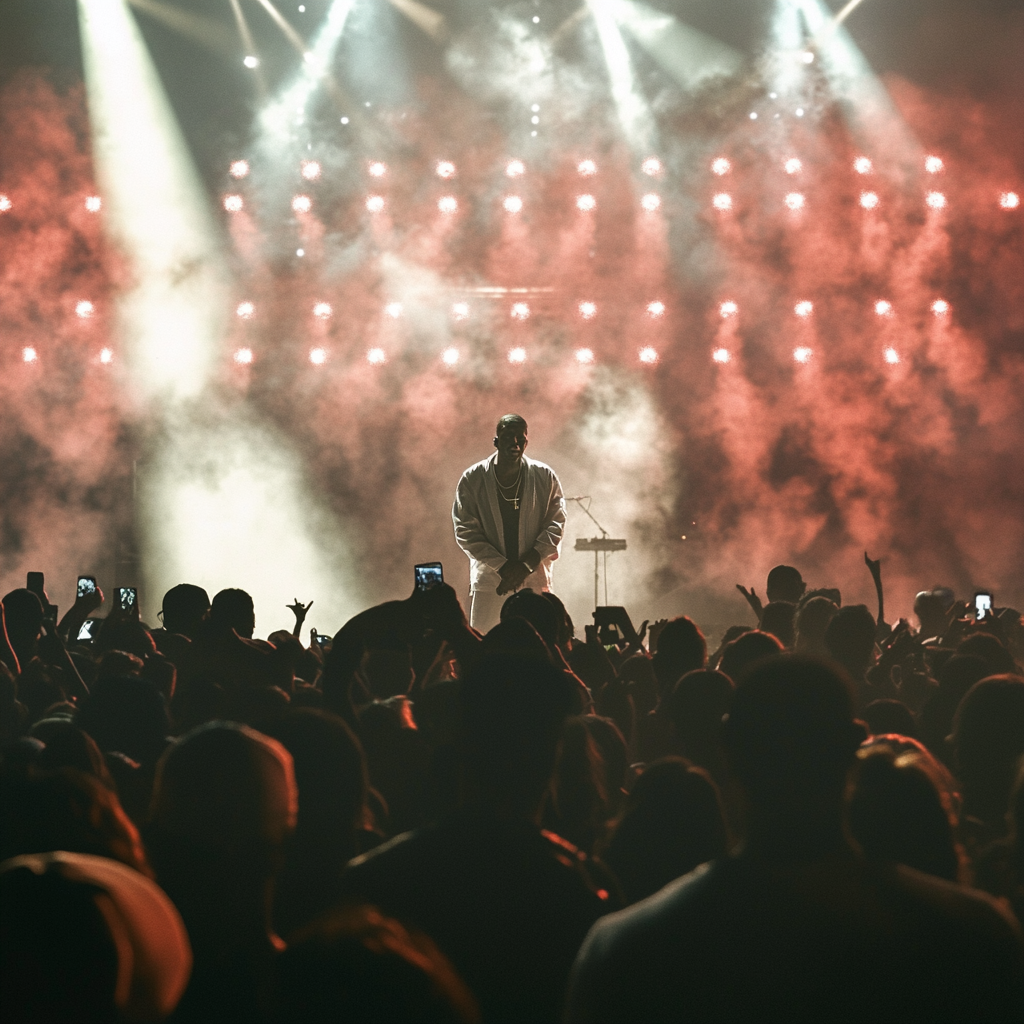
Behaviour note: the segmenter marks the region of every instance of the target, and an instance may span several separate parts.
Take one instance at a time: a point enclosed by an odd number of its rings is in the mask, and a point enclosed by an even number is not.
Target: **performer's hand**
[[[520,588],[532,571],[522,562],[515,562],[507,561],[498,572],[502,580],[495,592],[500,596],[514,591]]]

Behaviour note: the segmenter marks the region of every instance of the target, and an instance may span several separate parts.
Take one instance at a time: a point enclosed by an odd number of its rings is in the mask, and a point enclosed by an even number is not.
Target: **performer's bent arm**
[[[506,557],[486,538],[478,513],[478,503],[476,497],[468,491],[464,483],[460,483],[452,512],[457,545],[471,558],[499,572],[506,561]]]
[[[543,520],[532,551],[522,559],[533,572],[543,560],[553,560],[557,558],[566,520],[562,491],[557,477],[552,474],[551,487]]]

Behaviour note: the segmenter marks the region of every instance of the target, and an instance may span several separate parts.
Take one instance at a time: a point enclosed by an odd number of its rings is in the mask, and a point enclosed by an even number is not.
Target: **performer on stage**
[[[499,419],[493,441],[497,453],[467,469],[460,479],[452,512],[457,543],[471,560],[471,626],[484,633],[497,624],[505,596],[526,585],[538,591],[550,589],[552,562],[558,558],[565,520],[561,486],[555,472],[546,464],[528,459],[523,455],[528,443],[526,420],[512,413]]]

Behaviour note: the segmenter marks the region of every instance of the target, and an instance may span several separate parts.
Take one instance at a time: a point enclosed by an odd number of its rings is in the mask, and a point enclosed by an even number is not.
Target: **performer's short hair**
[[[523,417],[517,414],[506,414],[499,419],[495,429],[496,434],[500,433],[505,428],[511,426],[517,426],[521,425],[525,431],[527,428],[527,422]]]

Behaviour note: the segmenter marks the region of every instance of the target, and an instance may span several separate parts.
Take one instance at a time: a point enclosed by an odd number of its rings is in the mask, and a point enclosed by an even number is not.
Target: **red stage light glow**
[[[249,319],[254,315],[255,309],[254,304],[248,301],[244,301],[237,306],[236,311],[237,316],[243,319]]]
[[[943,170],[944,164],[941,158],[933,155],[930,155],[925,158],[925,168],[928,173],[934,174]]]
[[[579,210],[586,212],[593,210],[596,206],[596,200],[594,196],[589,194],[584,194],[577,197],[576,201],[576,205]]]
[[[368,350],[366,357],[368,362],[372,365],[383,365],[386,361],[386,354],[383,348],[375,347]]]
[[[22,358],[25,363],[32,363],[38,361],[38,355],[37,350],[33,347],[25,347],[22,351]]]
[[[893,312],[893,308],[892,303],[886,300],[880,300],[875,303],[874,310],[880,316],[890,316]]]
[[[813,311],[813,303],[808,300],[802,300],[795,305],[794,310],[795,314],[802,317],[810,316]]]
[[[312,181],[318,179],[321,174],[321,165],[316,161],[303,161],[301,168],[301,175],[307,180]]]
[[[595,358],[593,351],[589,348],[581,348],[576,350],[575,355],[576,361],[581,364],[592,364]]]
[[[228,212],[238,212],[242,210],[244,205],[242,196],[234,194],[224,196],[223,205],[224,209]]]
[[[656,194],[650,193],[645,195],[641,199],[641,205],[644,210],[648,212],[654,212],[661,206],[661,198]]]
[[[584,301],[579,303],[578,309],[581,316],[585,319],[591,319],[596,315],[597,307],[595,303],[591,301]]]
[[[233,355],[233,359],[236,364],[243,365],[248,365],[252,363],[254,358],[252,349],[245,347],[236,350]],[[310,359],[315,362],[312,358],[312,352]]]
[[[879,204],[879,198],[877,194],[873,192],[867,191],[860,194],[860,205],[865,209],[875,209]]]
[[[796,211],[804,208],[805,204],[805,198],[803,194],[794,192],[786,195],[784,199],[785,205],[791,210]]]
[[[926,203],[929,208],[938,210],[946,207],[947,203],[946,197],[943,193],[935,191],[929,191],[926,196]]]
[[[456,173],[456,168],[453,162],[447,161],[439,161],[436,166],[436,172],[438,176],[445,180],[453,178]]]
[[[711,169],[713,173],[719,176],[727,174],[731,169],[731,163],[726,157],[719,157],[714,160],[711,165]]]
[[[802,346],[795,349],[793,355],[796,362],[803,364],[807,364],[810,360],[813,354],[813,349]]]
[[[579,174],[583,176],[591,176],[597,173],[597,164],[591,159],[583,159],[578,165],[577,169]]]
[[[731,355],[728,349],[722,348],[716,348],[712,353],[713,361],[720,364],[725,364],[729,362],[731,358]]]
[[[331,305],[326,302],[317,302],[313,308],[313,315],[320,319],[327,319],[331,317],[333,312]]]
[[[717,193],[712,200],[712,204],[715,209],[721,211],[726,211],[732,209],[732,197],[727,193]]]
[[[1000,195],[1000,206],[1004,209],[1017,209],[1020,204],[1020,196],[1015,192],[1005,192]]]
[[[458,207],[458,202],[456,197],[448,195],[440,198],[438,202],[438,210],[442,213],[447,214],[451,214],[457,211]]]
[[[504,198],[503,203],[503,207],[505,211],[511,214],[515,214],[521,211],[523,206],[522,200],[519,196],[511,195]]]
[[[250,171],[250,165],[246,160],[240,159],[232,162],[229,167],[229,172],[232,177],[239,179],[246,177]]]
[[[895,348],[889,347],[884,350],[884,358],[886,363],[890,365],[897,365],[900,361],[900,357],[898,352]]]
[[[99,360],[101,364],[108,365],[113,361],[113,350],[109,348],[102,348],[99,354]]]
[[[508,355],[508,362],[514,365],[521,365],[526,361],[527,355],[525,348],[520,347],[516,347],[509,350]]]
[[[310,362],[314,365],[319,366],[323,365],[326,361],[327,357],[326,349],[320,347],[316,347],[310,350],[309,357]]]
[[[799,159],[794,157],[786,160],[784,164],[784,169],[787,174],[795,174],[801,171],[802,167],[802,163]]]
[[[102,206],[102,200],[100,196],[94,196],[87,196],[84,204],[87,211],[92,213],[99,212]]]
[[[515,159],[508,162],[505,169],[506,175],[511,178],[517,177],[523,175],[525,171],[525,167],[522,161]]]
[[[642,172],[649,176],[656,176],[662,171],[662,165],[659,159],[654,157],[650,157],[643,161],[641,168]]]
[[[510,316],[514,319],[523,321],[529,318],[530,314],[530,308],[528,304],[524,302],[517,302],[512,305],[510,312]]]
[[[311,209],[312,203],[309,196],[300,194],[293,197],[291,205],[292,210],[296,213],[308,213]]]
[[[638,352],[638,357],[641,362],[647,365],[651,365],[657,362],[659,357],[656,349],[650,346],[645,346]]]
[[[873,170],[873,165],[871,160],[863,155],[854,160],[853,166],[856,172],[860,174],[870,174]]]
[[[721,303],[719,308],[721,317],[726,318],[735,315],[738,311],[738,305],[735,301],[727,300]]]
[[[83,319],[91,317],[94,312],[94,306],[92,302],[88,300],[80,300],[76,305],[75,310],[78,317]]]
[[[649,303],[647,307],[648,314],[653,318],[661,317],[665,312],[666,307],[663,302],[655,300]]]
[[[369,163],[368,172],[371,176],[379,178],[384,176],[387,171],[387,167],[385,163],[378,161]]]
[[[9,211],[13,205],[9,197],[5,194],[0,194],[0,213]]]

